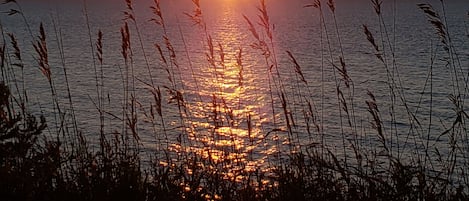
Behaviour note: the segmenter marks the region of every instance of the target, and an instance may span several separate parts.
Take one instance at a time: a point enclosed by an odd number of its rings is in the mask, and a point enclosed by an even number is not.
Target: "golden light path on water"
[[[191,75],[188,70],[183,76],[188,78],[184,84],[188,86],[187,93],[191,93],[192,100],[186,106],[190,112],[186,128],[189,139],[188,146],[176,143],[171,146],[173,150],[179,153],[194,153],[210,162],[208,168],[206,164],[200,164],[198,168],[207,168],[223,174],[225,179],[241,181],[247,178],[246,174],[261,169],[269,172],[268,158],[277,151],[275,144],[266,140],[267,134],[262,125],[268,124],[272,115],[269,90],[266,86],[267,70],[257,66],[259,65],[249,49],[249,45],[243,44],[250,36],[244,25],[241,14],[231,7],[236,6],[234,1],[229,1],[214,14],[219,16],[209,18],[217,19],[213,29],[199,35],[193,34],[187,41],[202,41],[202,53],[196,55],[193,60],[195,75]],[[188,168],[189,173],[194,171]]]

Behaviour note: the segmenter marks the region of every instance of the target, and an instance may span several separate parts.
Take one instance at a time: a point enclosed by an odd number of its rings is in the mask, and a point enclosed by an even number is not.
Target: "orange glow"
[[[262,125],[267,119],[266,115],[271,113],[268,104],[268,93],[264,93],[263,79],[268,79],[252,72],[259,70],[250,68],[256,65],[251,63],[254,59],[250,58],[250,54],[244,53],[249,49],[240,49],[243,45],[243,40],[248,37],[248,32],[244,31],[244,27],[233,21],[235,15],[239,15],[232,7],[224,5],[224,9],[219,10],[216,14],[217,24],[223,24],[223,29],[216,29],[208,31],[209,37],[204,34],[193,36],[187,41],[204,41],[203,54],[199,57],[205,59],[203,66],[197,66],[199,75],[197,79],[198,87],[196,91],[200,99],[196,98],[193,103],[187,105],[192,115],[187,131],[192,144],[187,147],[176,145],[171,146],[176,152],[194,153],[211,162],[202,168],[224,174],[223,178],[235,181],[242,181],[246,172],[251,172],[266,164],[266,155],[261,153],[273,153],[277,150],[274,145],[267,145],[263,143],[264,139]],[[236,0],[223,0],[227,3],[240,2]],[[196,87],[190,82],[189,87]]]

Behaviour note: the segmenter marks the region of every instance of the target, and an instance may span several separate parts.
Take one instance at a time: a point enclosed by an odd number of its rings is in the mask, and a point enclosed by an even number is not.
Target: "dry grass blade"
[[[387,155],[389,153],[389,149],[387,148],[386,139],[384,135],[383,124],[379,114],[380,112],[377,105],[376,99],[373,93],[369,91],[367,93],[371,100],[365,101],[368,107],[368,112],[372,115],[373,119],[372,123],[372,127],[377,130],[379,138],[379,140],[382,144],[384,149],[385,149]]]
[[[133,10],[132,3],[132,1],[130,0],[125,0],[127,8],[127,9],[132,10]]]
[[[372,34],[369,30],[367,26],[366,25],[362,25],[363,27],[364,32],[367,37],[367,40],[372,44],[376,51],[379,51],[379,48],[375,41],[375,40]]]
[[[159,25],[164,27],[165,25],[163,18],[162,11],[160,5],[160,0],[154,0],[154,4],[156,5],[150,7],[154,15],[155,14],[158,18],[159,19],[153,18],[149,20],[152,21]]]
[[[332,168],[338,171],[341,175],[343,179],[348,180],[348,174],[346,173],[347,169],[340,163],[339,159],[335,156],[333,152],[328,149],[327,150],[334,163],[335,167],[336,168]],[[333,165],[332,167],[334,167]]]
[[[3,44],[0,48],[0,65],[1,69],[4,69],[5,65],[6,61],[5,63],[5,53],[6,45],[4,42]]]
[[[98,34],[98,38],[96,44],[97,51],[96,55],[101,65],[102,63],[103,65],[103,46],[102,42],[103,34],[101,30],[99,30]]]
[[[349,88],[350,87],[351,79],[349,75],[348,74],[347,68],[344,59],[341,57],[339,57],[340,62],[341,66],[342,67],[337,67],[334,63],[333,65],[338,71],[340,75],[341,75],[344,82],[347,88]]]
[[[160,45],[159,44],[155,44],[155,46],[159,54],[160,58],[160,59],[164,64],[164,69],[166,72],[168,76],[167,77],[170,82],[173,83],[172,75],[170,69],[168,68],[168,64],[169,65],[165,56]]]
[[[184,108],[184,98],[183,94],[179,90],[171,89],[167,87],[165,87],[170,96],[168,103],[173,103],[175,100],[178,104],[178,106],[183,106]]]
[[[192,1],[196,7],[195,8],[193,11],[193,14],[185,13],[184,14],[188,16],[194,23],[196,25],[202,26],[203,24],[202,13],[202,9],[201,11],[199,0],[192,0]]]
[[[320,8],[321,4],[320,0],[315,0],[313,4],[308,4],[304,6],[305,8],[312,7],[316,8]]]
[[[15,9],[11,9],[8,11],[3,12],[10,16],[20,13],[21,12]]]
[[[51,81],[51,71],[48,60],[48,52],[47,48],[45,31],[44,30],[42,22],[40,25],[40,34],[39,39],[33,46],[36,52],[40,56],[37,59],[39,66],[40,69],[43,75],[47,78],[50,83]]]
[[[382,1],[376,0],[371,0],[372,4],[373,4],[373,8],[374,8],[376,14],[379,15],[381,14],[381,7]]]
[[[367,92],[368,96],[372,99],[368,101],[366,101],[366,103],[370,112],[375,113],[376,111],[376,114],[379,113],[378,106],[377,108],[376,100],[373,94],[371,94],[373,93],[369,91]]]
[[[163,38],[165,42],[166,47],[169,52],[170,59],[173,65],[174,64],[177,68],[178,66],[177,62],[176,57],[176,53],[174,48],[170,40],[167,36],[164,36]]]
[[[192,1],[196,6],[200,8],[200,0],[192,0]]]
[[[247,22],[249,26],[248,28],[249,30],[255,38],[257,42],[255,42],[250,45],[252,49],[260,50],[265,57],[270,57],[270,52],[269,48],[267,44],[264,40],[260,38],[260,36],[257,31],[255,27],[251,21],[247,16],[243,15],[244,18]]]
[[[5,0],[1,3],[4,4],[13,3],[17,3],[16,0]]]
[[[335,9],[335,4],[334,0],[328,0],[327,4],[331,11],[332,12],[334,13],[336,8]]]
[[[166,57],[165,57],[161,47],[159,44],[155,44],[155,47],[158,51],[160,58],[163,63],[167,64],[167,62]]]
[[[236,60],[237,64],[236,62],[238,69],[239,67],[239,71],[238,76],[239,76],[238,80],[238,84],[239,86],[243,86],[243,81],[244,77],[243,79],[244,68],[242,60],[242,48],[239,48],[239,52],[236,55]]]
[[[300,80],[306,84],[306,85],[308,84],[301,69],[301,67],[298,63],[296,59],[295,59],[293,55],[290,51],[286,51],[289,57],[291,62],[295,65],[295,72],[300,76]]]
[[[312,120],[317,132],[320,133],[321,128],[320,127],[317,116],[316,116],[314,111],[313,108],[313,104],[309,101],[311,100],[306,100],[308,106],[308,110],[310,117],[311,115]]]
[[[125,22],[123,27],[121,27],[121,31],[120,29],[122,42],[121,46],[122,50],[121,51],[123,58],[127,61],[129,57],[130,49],[130,34],[127,22]]]
[[[289,135],[292,135],[293,135],[292,126],[290,122],[294,120],[289,117],[289,115],[288,102],[284,93],[282,92],[280,92],[281,103],[285,119],[286,123],[285,121],[288,131]],[[292,136],[289,136],[288,140],[290,144],[292,139],[289,138]]]
[[[344,60],[341,56],[340,59],[341,67],[342,67],[339,71],[344,80],[347,87],[350,87],[351,78],[350,77],[348,74],[347,68]]]
[[[429,22],[433,25],[436,30],[438,35],[440,38],[440,40],[444,46],[445,51],[449,51],[448,43],[447,34],[446,28],[441,19],[439,15],[433,8],[430,4],[425,4],[421,3],[423,4],[417,4],[420,9],[425,13],[427,17]]]
[[[343,111],[348,114],[349,110],[348,107],[347,102],[343,93],[341,89],[340,91],[340,87],[337,87],[337,92],[339,96],[340,102],[340,103],[342,106]]]
[[[264,26],[268,26],[269,24],[269,17],[267,13],[267,8],[265,2],[265,0],[260,0],[260,6],[258,7],[258,11],[262,14],[258,17],[260,17],[261,21],[262,22]]]
[[[376,51],[376,54],[374,54],[378,57],[377,58],[384,62],[384,60],[381,55],[379,47],[375,41],[374,37],[366,25],[363,24],[363,29],[368,41],[370,42]]]
[[[249,26],[248,28],[249,30],[252,34],[257,40],[261,40],[260,39],[259,35],[255,27],[252,22],[251,22],[247,16],[243,15],[244,18],[247,22]]]
[[[138,123],[138,119],[137,115],[134,110],[134,107],[131,108],[131,113],[129,114],[127,114],[127,119],[126,117],[128,129],[129,128],[130,128],[132,135],[133,139],[137,141],[137,142],[140,141],[140,138],[138,134],[138,130],[137,127]],[[136,99],[134,95],[132,93],[131,98],[131,105],[133,106],[137,104],[140,105],[140,104]]]
[[[132,13],[127,11],[122,12],[124,13],[124,20],[128,20],[129,19],[135,21],[135,19]]]
[[[14,56],[17,60],[21,61],[22,59],[21,53],[20,50],[17,39],[16,38],[13,34],[9,33],[8,35],[10,38],[12,46],[14,50]],[[19,65],[19,67],[23,67],[23,65],[21,64],[13,64],[17,66]]]
[[[424,13],[426,13],[429,17],[438,18],[439,18],[439,15],[438,14],[433,8],[430,4],[420,3],[422,4],[417,4],[418,7],[424,11]]]
[[[158,87],[151,91],[151,92],[153,95],[155,102],[155,107],[157,112],[160,117],[162,117],[162,98],[161,91],[159,87]]]
[[[218,43],[219,51],[220,61],[221,65],[223,65],[224,67],[225,63],[225,59],[226,53],[225,55],[224,49],[221,43]]]
[[[214,50],[213,41],[211,36],[209,35],[208,34],[207,41],[207,45],[209,49],[209,51],[210,52],[206,53],[207,60],[211,65],[215,67],[216,65],[215,66]]]
[[[260,0],[260,6],[258,7],[258,11],[262,14],[258,15],[258,16],[260,20],[260,24],[263,28],[264,27],[266,33],[269,39],[271,40],[273,39],[273,35],[272,31],[270,27],[270,20],[269,16],[267,12],[267,8],[266,5],[265,0]]]
[[[132,1],[130,0],[124,0],[126,1],[127,11],[123,11],[124,15],[124,20],[126,20],[130,19],[135,22],[135,18],[133,14],[134,12],[133,13]]]

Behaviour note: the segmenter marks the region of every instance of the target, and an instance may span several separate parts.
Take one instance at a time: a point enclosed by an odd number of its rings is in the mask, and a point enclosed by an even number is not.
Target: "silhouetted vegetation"
[[[40,23],[38,37],[31,36],[37,64],[25,63],[15,35],[2,32],[3,39],[0,43],[1,74],[0,89],[0,200],[10,201],[19,200],[31,201],[52,200],[84,201],[89,200],[264,200],[416,200],[469,200],[468,159],[458,157],[466,152],[463,147],[468,135],[466,122],[469,117],[463,105],[469,78],[459,60],[442,17],[428,3],[418,5],[434,28],[446,54],[449,68],[453,70],[452,91],[449,98],[455,109],[455,121],[440,135],[449,136],[449,151],[446,157],[429,145],[429,137],[419,132],[423,150],[405,156],[397,154],[400,149],[392,146],[400,135],[398,130],[385,131],[380,105],[370,90],[365,103],[354,103],[355,84],[347,69],[347,62],[341,46],[341,33],[335,17],[336,6],[333,0],[325,1],[315,0],[305,8],[319,12],[320,26],[325,35],[322,39],[328,54],[322,54],[331,64],[322,63],[320,67],[323,75],[326,67],[333,71],[337,109],[340,116],[336,123],[340,125],[343,155],[335,153],[325,143],[324,115],[317,111],[321,104],[313,101],[307,77],[293,52],[287,51],[286,55],[293,66],[291,70],[295,76],[293,87],[287,84],[274,45],[275,32],[268,13],[266,1],[260,0],[257,23],[247,16],[243,16],[254,41],[251,47],[265,57],[265,71],[268,75],[268,84],[273,121],[277,128],[262,132],[259,138],[252,137],[254,119],[250,114],[234,115],[225,99],[215,92],[209,99],[205,120],[214,127],[201,131],[192,127],[190,110],[182,79],[178,78],[181,71],[178,56],[173,46],[173,39],[167,32],[163,11],[158,0],[151,7],[156,27],[162,30],[161,42],[154,45],[161,63],[157,64],[167,73],[168,81],[166,85],[157,85],[144,46],[137,17],[131,0],[126,0],[122,30],[121,52],[124,63],[121,68],[123,93],[122,113],[111,115],[119,120],[122,130],[106,131],[106,95],[102,87],[106,82],[103,72],[103,33],[99,30],[95,40],[89,25],[85,1],[85,9],[97,96],[92,100],[99,116],[99,136],[92,139],[78,129],[73,98],[69,88],[66,62],[61,63],[67,86],[66,101],[59,101],[54,78],[49,63],[48,39],[44,26]],[[276,136],[283,133],[288,141],[286,154],[273,153],[268,164],[252,167],[240,154],[252,157],[252,153],[232,146],[221,151],[214,145],[203,141],[197,132],[205,132],[215,137],[234,141],[234,135],[226,137],[216,133],[215,128],[238,125],[246,123],[247,137],[251,145],[264,143],[268,136]],[[407,104],[395,63],[392,41],[384,28],[379,31],[380,36],[376,37],[369,26],[363,25],[364,36],[370,43],[376,57],[386,70],[389,88],[392,120],[396,120],[398,105],[404,107],[406,117],[412,120],[411,125],[423,130],[423,125]],[[23,68],[37,65],[50,86],[51,101],[55,116],[47,118],[30,110]],[[225,54],[221,44],[215,45],[205,23],[199,0],[192,0],[195,12],[186,14],[200,29],[204,38],[207,64],[216,71],[225,68]],[[357,104],[362,104],[369,116],[372,131],[377,143],[362,143],[357,138],[363,125],[355,119]],[[148,72],[148,79],[135,77],[130,30],[136,30],[138,46],[142,52]],[[158,145],[154,150],[144,149],[138,128],[141,122],[139,115],[146,117],[145,121],[153,126]],[[135,93],[136,83],[144,84],[152,98],[148,108],[144,108]],[[165,106],[178,111],[177,134],[169,132]],[[235,57],[239,86],[244,84],[243,52],[240,48]],[[23,16],[27,29],[32,30],[16,0],[9,0],[4,3],[17,7],[6,14]],[[381,1],[373,0],[372,4],[378,17],[380,27],[386,26],[382,16]],[[303,145],[298,133],[306,135],[310,142]],[[326,13],[334,18],[332,26],[324,20]],[[330,48],[333,41],[340,46],[337,53]],[[304,122],[304,131],[295,126],[298,121]],[[55,27],[56,41],[60,41],[60,33]],[[59,45],[59,52],[63,55],[63,46]],[[432,81],[430,68],[428,82]],[[170,140],[172,134],[176,136],[174,141]],[[274,140],[268,143],[282,143]],[[193,74],[192,64],[188,63]],[[295,98],[299,103],[292,103]],[[432,112],[427,117],[431,120]]]

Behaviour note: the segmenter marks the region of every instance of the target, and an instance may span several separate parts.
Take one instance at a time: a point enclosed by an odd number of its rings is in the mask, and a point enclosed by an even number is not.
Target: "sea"
[[[33,114],[46,117],[48,126],[46,133],[53,136],[59,133],[82,133],[96,148],[102,132],[110,141],[121,135],[128,135],[137,140],[142,153],[165,151],[180,153],[194,152],[217,161],[240,160],[254,167],[271,162],[271,157],[288,160],[288,154],[325,150],[335,154],[342,161],[354,159],[357,150],[414,161],[457,157],[463,165],[469,162],[468,114],[469,50],[469,2],[465,0],[385,0],[381,1],[351,0],[321,1],[305,0],[160,0],[158,9],[155,1],[145,0],[61,0],[19,0],[0,5],[0,22],[3,39],[0,44],[6,46],[7,64],[22,62],[23,68],[11,65],[12,70],[2,70],[3,81],[13,87],[17,94],[27,90],[27,109]],[[34,48],[41,40],[40,26],[44,28],[48,62],[51,72],[50,80],[41,72],[39,55]],[[9,33],[17,40],[22,57],[20,62],[15,56]],[[123,39],[127,32],[128,43]]]

